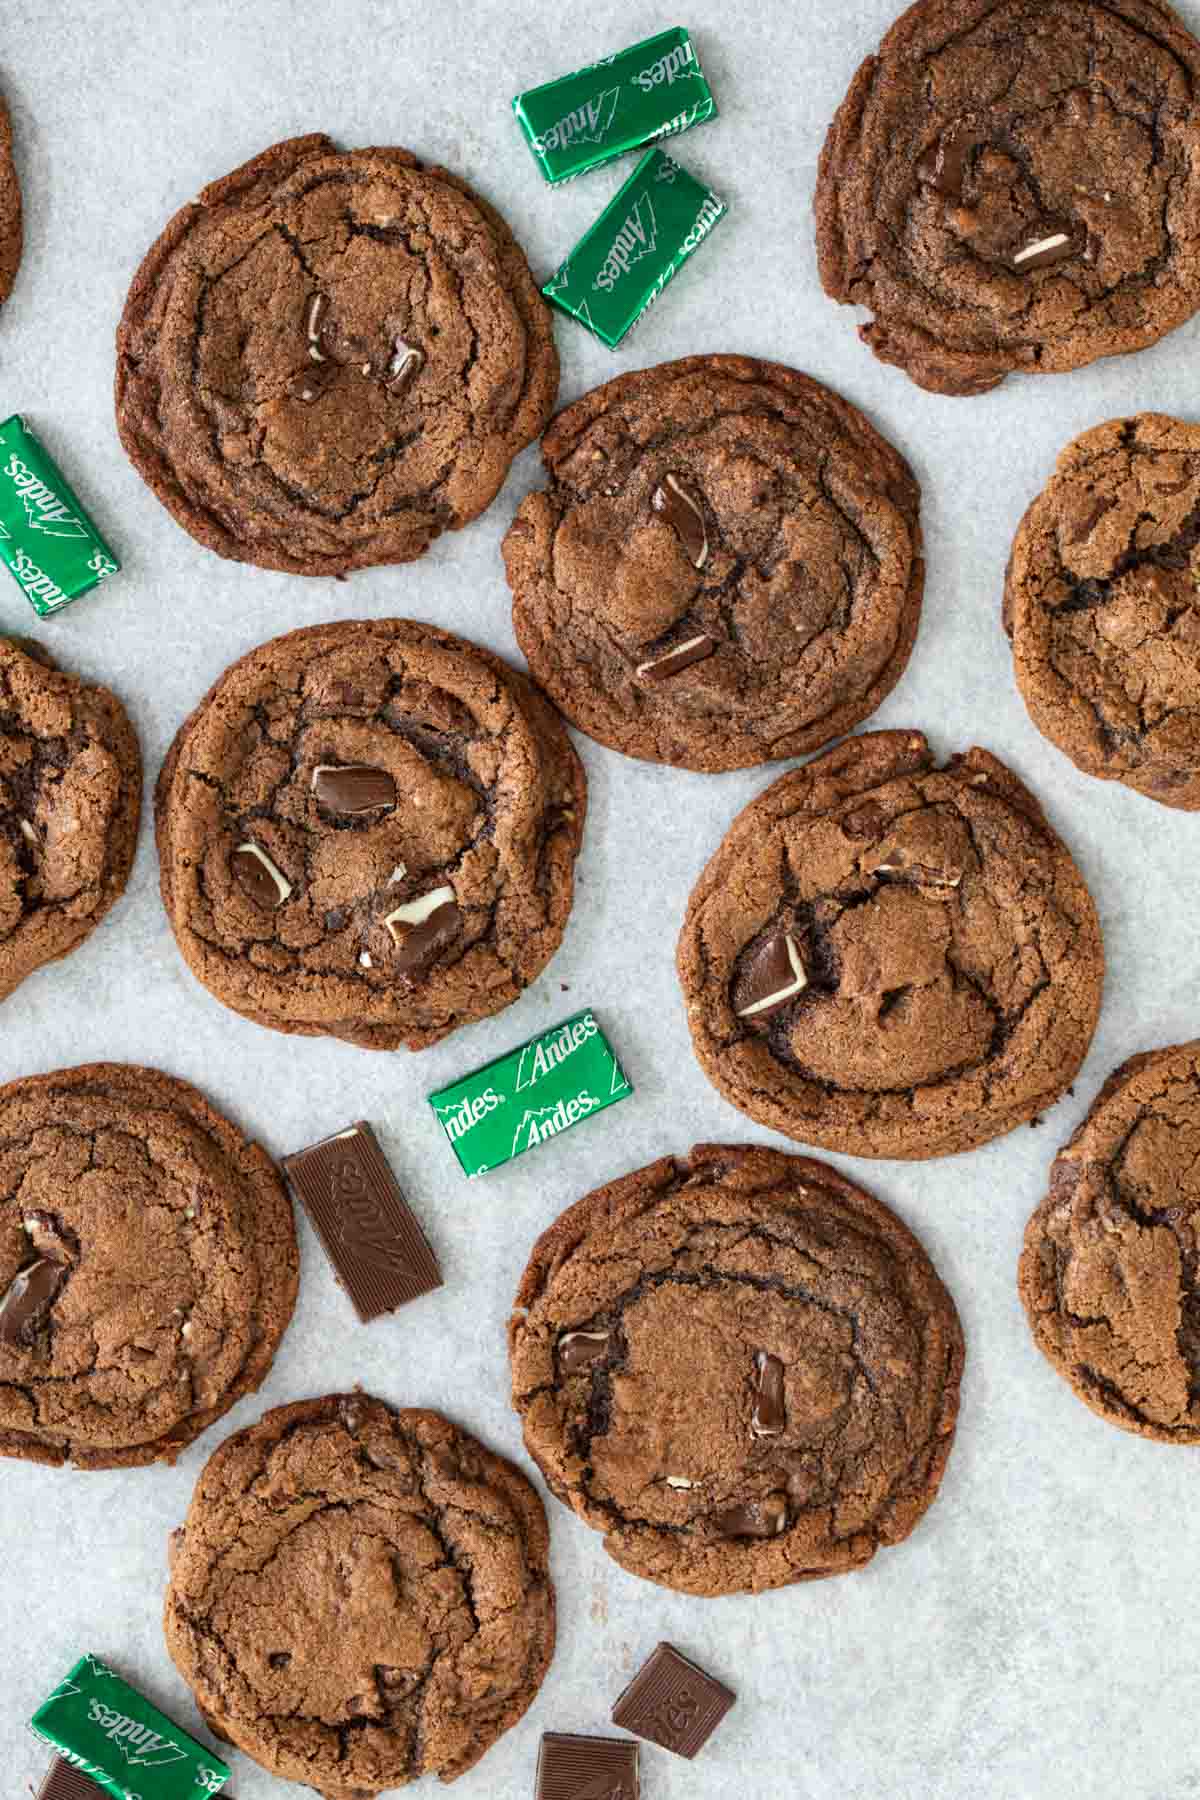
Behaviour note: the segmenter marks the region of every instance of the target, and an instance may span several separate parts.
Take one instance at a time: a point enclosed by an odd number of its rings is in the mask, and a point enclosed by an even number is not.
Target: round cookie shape
[[[1200,46],[1171,9],[1157,0],[916,0],[860,68],[830,128],[820,161],[815,203],[821,280],[831,298],[869,308],[875,316],[859,333],[880,360],[900,366],[922,387],[952,396],[985,393],[1011,372],[1056,373],[1153,344],[1200,308]]]
[[[135,853],[141,805],[141,759],[135,732],[121,704],[111,692],[58,669],[39,645],[0,637],[0,1000],[38,968],[70,953],[88,937],[125,890]]]
[[[737,817],[691,893],[676,959],[697,1059],[713,1084],[749,1117],[802,1141],[856,1156],[921,1159],[969,1150],[1038,1115],[1068,1087],[1087,1052],[1099,1011],[1105,957],[1095,908],[1069,852],[1049,827],[1036,799],[995,757],[977,747],[937,768],[923,734],[891,732],[863,735],[779,779]]]
[[[341,152],[322,134],[280,142],[206,190],[179,212],[149,251],[133,282],[117,335],[116,419],[125,451],[152,490],[188,532],[221,555],[288,572],[326,576],[418,557],[442,531],[463,526],[491,504],[515,455],[539,434],[554,404],[559,368],[549,314],[504,220],[458,178],[393,147]]]
[[[509,1326],[514,1398],[528,1447],[555,1495],[604,1536],[606,1551],[629,1572],[688,1594],[758,1592],[853,1570],[909,1535],[936,1496],[953,1440],[965,1348],[955,1307],[921,1245],[887,1207],[822,1163],[767,1149],[700,1144],[686,1158],[667,1157],[593,1192],[564,1213],[536,1242]]]
[[[1189,811],[1200,809],[1200,439],[1200,428],[1163,415],[1147,414],[1109,422],[1076,438],[1061,454],[1054,477],[1029,508],[1018,530],[1007,574],[1004,613],[1019,687],[1035,726],[1086,774],[1122,783],[1166,805]]]
[[[555,1600],[548,1568],[548,1529],[541,1501],[519,1471],[435,1412],[397,1409],[358,1391],[279,1407],[217,1448],[199,1479],[183,1531],[174,1535],[164,1622],[168,1650],[211,1728],[271,1772],[314,1788],[331,1800],[360,1800],[435,1773],[448,1782],[472,1767],[528,1709],[550,1665],[555,1641]]]
[[[0,96],[0,305],[11,291],[20,263],[23,246],[23,221],[21,191],[14,162],[11,121],[5,101]]]
[[[1200,1444],[1200,1185],[1196,1173],[1200,1146],[1200,1040],[1132,1057],[1109,1077],[1083,1123],[1052,1163],[1048,1194],[1028,1221],[1019,1271],[1019,1290],[1037,1346],[1085,1404],[1102,1417],[1125,1430],[1166,1443]]]
[[[298,1258],[290,1201],[270,1160],[188,1084],[154,1070],[119,1064],[96,1064],[15,1081],[0,1089],[0,1454],[94,1470],[169,1461],[264,1379],[292,1314],[298,1283]]]
[[[583,769],[556,714],[527,680],[482,648],[432,627],[404,620],[370,620],[311,627],[270,641],[231,666],[180,729],[158,780],[156,814],[162,897],[178,943],[193,973],[224,1005],[278,1031],[339,1037],[369,1049],[425,1048],[462,1024],[502,1011],[540,972],[558,946],[569,914],[586,805]]]
[[[904,671],[916,635],[924,583],[918,488],[909,466],[852,405],[797,370],[736,355],[695,356],[616,378],[580,399],[555,419],[541,445],[551,485],[524,500],[503,544],[517,637],[532,671],[567,717],[599,742],[630,755],[703,771],[727,770],[811,751],[853,728],[879,706]]]

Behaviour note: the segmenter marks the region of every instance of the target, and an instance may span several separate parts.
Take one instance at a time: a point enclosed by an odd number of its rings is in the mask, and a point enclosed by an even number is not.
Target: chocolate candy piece
[[[401,394],[410,384],[426,363],[424,353],[417,347],[407,344],[403,338],[395,337],[393,344],[393,354],[388,364],[386,386],[391,394]]]
[[[78,1241],[74,1234],[63,1228],[55,1216],[46,1211],[36,1210],[25,1214],[22,1221],[23,1229],[37,1255],[55,1264],[66,1267],[75,1264],[78,1254]]]
[[[0,556],[38,614],[51,614],[119,571],[120,565],[53,459],[19,414],[0,424]]]
[[[262,849],[248,840],[236,848],[231,859],[231,866],[236,879],[255,904],[265,909],[275,910],[290,897],[292,890],[291,884]]]
[[[807,975],[798,949],[790,932],[779,930],[768,935],[748,957],[736,981],[734,991],[734,1010],[739,1018],[767,1017],[785,1006],[808,986]]]
[[[320,338],[329,306],[329,297],[324,293],[315,293],[308,303],[308,321],[305,326],[308,337],[308,354],[310,362],[328,362]]]
[[[461,932],[462,916],[455,903],[453,889],[443,886],[397,908],[385,918],[384,923],[398,949],[392,965],[397,973],[410,978],[424,973]],[[402,937],[395,928],[404,924],[409,928]]]
[[[697,491],[689,482],[673,473],[668,473],[652,495],[651,504],[654,511],[660,515],[674,528],[689,559],[697,570],[703,569],[708,559],[708,540],[702,501]]]
[[[34,1715],[30,1725],[35,1734],[53,1746],[62,1759],[117,1800],[130,1800],[132,1783],[136,1780],[136,1800],[199,1800],[216,1793],[229,1780],[229,1770],[214,1753],[198,1743],[94,1655],[83,1655]],[[73,1791],[69,1800],[96,1800],[94,1785],[89,1792]]]
[[[395,781],[387,771],[366,765],[334,765],[322,764],[315,767],[311,780],[311,788],[318,802],[332,811],[355,814],[393,808],[396,803]]]
[[[453,902],[447,902],[440,906],[422,923],[409,933],[394,960],[394,967],[397,973],[411,978],[425,973],[437,958],[461,934],[462,916]]]
[[[51,1762],[37,1793],[37,1800],[97,1800],[97,1796],[105,1791],[90,1777],[74,1767],[63,1758],[56,1756]]]
[[[407,933],[403,934],[397,930],[397,926],[414,927],[421,925],[442,907],[453,903],[455,898],[453,889],[446,884],[397,907],[385,917],[384,924],[396,945],[404,943]]]
[[[608,1354],[611,1343],[611,1335],[608,1331],[598,1332],[577,1331],[564,1334],[558,1341],[557,1347],[559,1367],[562,1372],[569,1374],[590,1367]]]
[[[310,299],[306,320],[306,333],[308,341],[308,353],[311,360],[320,364],[326,360],[321,348],[321,333],[323,322],[328,312],[329,304],[327,296],[318,292]]]
[[[724,202],[658,148],[642,159],[621,189],[542,290],[547,301],[578,320],[611,349],[616,347],[728,211]]]
[[[512,102],[515,117],[547,181],[565,181],[653,141],[681,132],[716,116],[716,104],[686,29],[676,26],[579,71],[519,94]]]
[[[785,1427],[786,1415],[784,1384],[784,1365],[778,1357],[764,1352],[758,1352],[755,1359],[756,1374],[755,1401],[751,1424],[752,1433],[755,1437],[781,1435]]]
[[[463,1170],[470,1178],[495,1168],[628,1096],[634,1090],[590,1010],[586,1009],[476,1071],[471,1075],[429,1095],[430,1102]]]
[[[639,678],[656,683],[670,678],[696,663],[712,655],[716,648],[716,640],[706,634],[699,634],[653,660],[638,665],[637,672]]]
[[[364,1324],[443,1285],[438,1263],[386,1160],[370,1125],[361,1121],[349,1129],[283,1159],[284,1172],[320,1238],[338,1279]]]
[[[963,182],[968,160],[972,151],[982,140],[979,135],[965,128],[951,126],[925,153],[917,164],[917,176],[925,183],[947,198],[958,200],[962,198]]]
[[[1012,266],[1015,271],[1023,273],[1049,266],[1071,258],[1077,249],[1072,234],[1060,231],[1051,232],[1033,237],[1013,256]]]
[[[735,1694],[667,1643],[662,1641],[618,1699],[611,1716],[616,1725],[689,1760],[695,1757],[735,1702]]]
[[[68,1273],[63,1264],[46,1258],[41,1258],[15,1276],[0,1301],[0,1344],[12,1349],[27,1348],[32,1345]]]
[[[571,1734],[545,1733],[542,1738],[538,1762],[536,1793],[537,1800],[639,1800],[639,1746],[634,1742]]]
[[[713,1523],[720,1534],[726,1537],[769,1538],[781,1534],[787,1523],[787,1503],[784,1494],[770,1494],[761,1501],[753,1501],[714,1515]]]

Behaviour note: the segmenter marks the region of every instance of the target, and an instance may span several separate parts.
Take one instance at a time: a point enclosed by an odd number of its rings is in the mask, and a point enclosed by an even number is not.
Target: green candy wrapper
[[[39,616],[54,613],[120,570],[119,562],[94,525],[60,469],[20,415],[14,414],[0,426],[0,557]]]
[[[97,1658],[89,1653],[81,1658],[32,1717],[31,1728],[67,1762],[119,1800],[196,1800],[215,1793],[228,1781],[230,1771],[218,1758],[189,1736]]]
[[[547,182],[564,182],[626,153],[718,116],[716,103],[686,29],[677,26],[573,73],[520,94],[511,102],[517,121]]]
[[[474,1177],[507,1162],[632,1094],[632,1087],[590,1010],[584,1010],[462,1079],[428,1096],[440,1126],[467,1176]]]
[[[583,324],[610,348],[615,348],[654,302],[727,211],[725,203],[659,148],[646,155],[603,213],[542,290],[545,299]]]

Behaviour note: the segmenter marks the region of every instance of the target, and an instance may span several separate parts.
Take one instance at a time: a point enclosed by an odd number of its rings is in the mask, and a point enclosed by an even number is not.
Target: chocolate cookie
[[[598,741],[628,754],[698,770],[724,770],[807,752],[848,731],[877,708],[904,671],[916,634],[924,582],[918,487],[906,463],[848,402],[794,369],[735,356],[697,356],[617,378],[584,397],[556,418],[541,446],[552,486],[525,499],[503,544],[517,636],[534,675],[570,719]]]
[[[264,1380],[292,1313],[299,1275],[291,1206],[273,1164],[191,1086],[149,1068],[97,1064],[19,1080],[0,1089],[0,1454],[94,1470],[169,1460]]]
[[[528,1447],[555,1495],[604,1536],[607,1552],[626,1570],[683,1592],[707,1595],[758,1591],[853,1570],[910,1533],[936,1496],[954,1436],[964,1351],[957,1311],[919,1242],[886,1207],[824,1164],[766,1149],[700,1145],[687,1158],[665,1158],[591,1194],[568,1210],[536,1243],[509,1326],[514,1396]]]
[[[435,1772],[448,1782],[472,1767],[530,1706],[550,1665],[555,1639],[555,1603],[548,1568],[548,1530],[541,1502],[520,1472],[433,1411],[398,1411],[360,1392],[282,1406],[219,1446],[200,1477],[182,1534],[176,1534],[164,1619],[168,1650],[212,1728],[273,1773],[314,1788],[334,1800],[361,1800]]]
[[[1200,810],[1200,427],[1162,415],[1145,414],[1099,426],[1066,446],[1051,482],[1031,505],[1017,533],[1006,582],[1004,620],[1011,641],[1018,684],[1035,726],[1087,774],[1121,782],[1168,806]]]
[[[158,780],[156,807],[162,897],[178,943],[193,973],[227,1006],[275,1030],[339,1037],[369,1049],[425,1048],[464,1023],[492,1015],[516,1000],[556,951],[569,914],[586,805],[584,773],[558,717],[527,680],[479,647],[432,627],[399,619],[313,626],[272,640],[232,665],[180,729]]]
[[[871,308],[875,316],[859,333],[881,360],[901,366],[920,386],[949,395],[982,394],[1012,371],[1055,373],[1152,344],[1200,308],[1200,46],[1169,7],[1154,0],[917,0],[860,68],[828,134],[820,164],[815,203],[821,279],[831,298]]]
[[[21,193],[12,153],[12,132],[10,115],[2,97],[0,97],[0,304],[7,298],[13,285],[20,262],[23,246],[23,226]]]
[[[134,856],[140,819],[141,761],[136,735],[120,702],[106,689],[57,669],[48,655],[29,641],[0,638],[0,1000],[8,995],[34,970],[71,952],[86,939],[125,890]]]
[[[974,1148],[1040,1113],[1066,1089],[1086,1054],[1098,1015],[1105,959],[1095,909],[1077,868],[1030,792],[990,753],[974,748],[938,769],[922,734],[889,732],[860,736],[779,779],[737,817],[693,890],[679,941],[677,961],[696,1055],[713,1085],[750,1117],[800,1140],[856,1156],[922,1159]]]
[[[1029,1220],[1019,1272],[1019,1289],[1037,1345],[1086,1405],[1116,1426],[1163,1442],[1200,1444],[1200,1190],[1196,1154],[1200,1139],[1200,1040],[1134,1057],[1119,1067],[1104,1085],[1087,1117],[1051,1166],[1049,1193]]]
[[[329,575],[418,557],[441,532],[469,523],[496,497],[514,455],[539,434],[553,406],[559,371],[550,318],[519,247],[498,215],[458,178],[393,147],[339,153],[325,135],[313,134],[276,145],[204,191],[178,213],[146,256],[134,280],[118,333],[117,422],[124,448],[143,478],[188,532],[221,555],[299,574]]]

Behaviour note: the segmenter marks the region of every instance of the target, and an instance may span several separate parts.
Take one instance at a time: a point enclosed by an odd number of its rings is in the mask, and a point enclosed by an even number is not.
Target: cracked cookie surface
[[[0,1453],[44,1463],[103,1469],[170,1460],[265,1378],[293,1309],[299,1275],[291,1205],[271,1161],[189,1085],[154,1070],[119,1064],[97,1064],[19,1080],[0,1089]]]
[[[178,943],[193,973],[227,1006],[275,1030],[340,1037],[368,1048],[424,1048],[464,1023],[492,1015],[519,997],[557,949],[569,914],[586,804],[584,773],[558,717],[529,682],[487,651],[436,628],[404,620],[371,620],[307,628],[270,641],[230,667],[179,731],[159,778],[156,805],[162,897]]]
[[[1051,1166],[1048,1194],[1029,1220],[1019,1270],[1019,1290],[1037,1346],[1082,1401],[1103,1418],[1131,1432],[1171,1443],[1200,1444],[1200,1040],[1132,1057],[1109,1077],[1084,1121]]]
[[[954,395],[984,393],[1011,372],[1055,373],[1152,344],[1200,308],[1200,46],[1169,7],[1154,0],[917,0],[860,68],[829,132],[820,162],[815,204],[821,279],[829,296],[874,312],[859,334],[881,360],[899,365],[923,388]]]
[[[700,770],[724,770],[808,752],[849,730],[876,709],[904,671],[916,634],[924,583],[918,485],[904,460],[850,403],[794,369],[737,356],[697,356],[619,377],[583,397],[554,420],[541,446],[552,485],[524,500],[503,544],[516,634],[533,674],[570,719],[599,742],[638,757]]]
[[[329,575],[418,557],[442,531],[465,525],[492,502],[515,455],[539,434],[553,406],[559,371],[550,318],[519,247],[499,215],[457,177],[394,147],[341,152],[321,133],[280,143],[206,189],[179,212],[148,253],[133,282],[118,332],[117,421],[125,451],[160,500],[195,538],[224,556],[301,574]]]
[[[807,1143],[859,1156],[925,1158],[970,1149],[1036,1116],[1067,1088],[1087,1052],[1098,1014],[1105,962],[1096,911],[1078,870],[1030,792],[995,757],[976,747],[938,769],[922,734],[890,732],[863,735],[782,777],[738,816],[691,893],[676,959],[696,1055],[712,1083],[749,1117]]]
[[[0,305],[11,291],[21,259],[23,244],[23,221],[21,192],[14,162],[11,121],[6,104],[0,95]]]
[[[134,856],[140,817],[142,767],[137,739],[122,705],[108,690],[58,669],[37,644],[0,638],[0,999],[8,996],[32,971],[71,952],[89,936],[125,890]]]
[[[1103,779],[1116,780],[1166,805],[1192,811],[1200,805],[1200,428],[1163,415],[1145,414],[1096,427],[1065,447],[1050,483],[1031,505],[1017,532],[1006,582],[1003,622],[1011,638],[1016,679],[1034,724],[1083,771]]]
[[[217,1449],[200,1477],[182,1534],[176,1534],[164,1620],[168,1651],[213,1728],[269,1770],[340,1800],[358,1800],[433,1773],[449,1782],[471,1767],[530,1706],[550,1664],[555,1640],[555,1601],[548,1570],[548,1531],[542,1503],[519,1471],[433,1411],[395,1409],[363,1393],[330,1396],[275,1409]]]
[[[680,1591],[705,1595],[758,1591],[853,1570],[910,1533],[936,1496],[953,1440],[964,1352],[957,1312],[922,1246],[889,1209],[823,1163],[760,1148],[700,1145],[686,1157],[666,1158],[593,1192],[568,1210],[535,1244],[509,1326],[514,1403],[522,1417],[526,1444],[555,1495],[604,1536],[607,1552],[628,1571]]]

